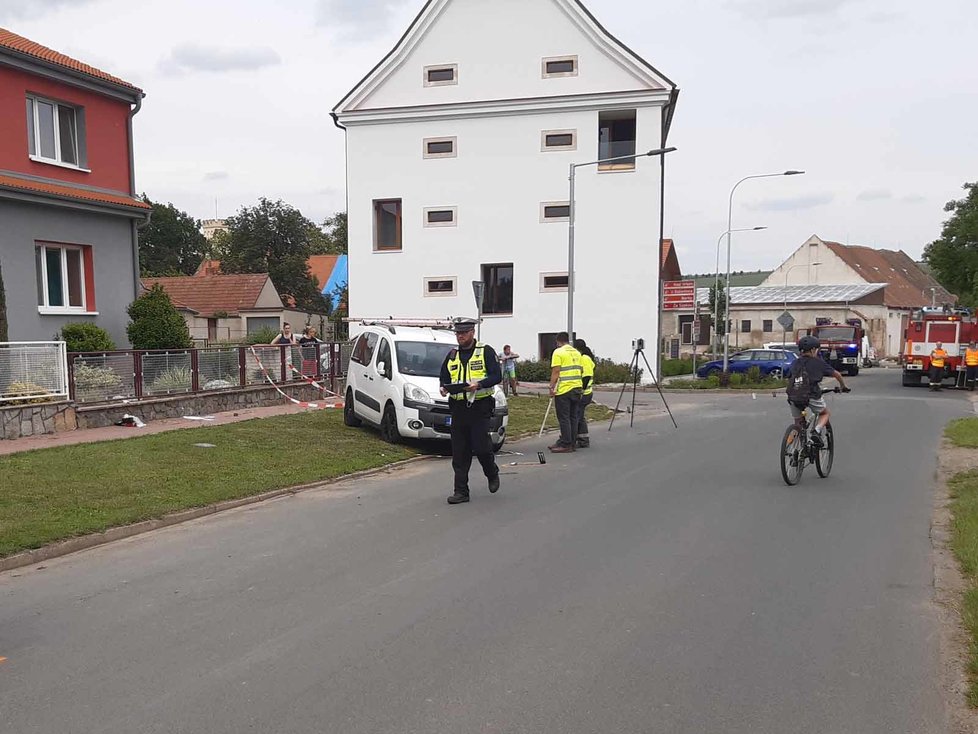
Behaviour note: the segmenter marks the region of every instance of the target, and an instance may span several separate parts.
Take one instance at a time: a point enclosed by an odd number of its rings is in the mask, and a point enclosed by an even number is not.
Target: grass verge
[[[662,384],[663,389],[684,389],[707,390],[727,389],[738,390],[776,390],[785,389],[786,383],[782,380],[764,380],[757,382],[731,381],[728,386],[722,388],[718,380],[710,379],[674,380]],[[731,377],[738,377],[738,374]]]
[[[539,433],[549,401],[549,397],[532,395],[509,397],[509,420],[508,429],[509,435],[515,439],[526,435]],[[609,420],[613,414],[613,410],[603,405],[592,403],[587,410],[587,417],[589,421],[598,421]],[[547,420],[547,428],[558,429],[555,411],[552,407]]]

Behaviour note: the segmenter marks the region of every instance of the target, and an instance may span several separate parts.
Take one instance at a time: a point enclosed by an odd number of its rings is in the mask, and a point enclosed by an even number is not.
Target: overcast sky
[[[734,236],[734,269],[771,268],[812,234],[846,243],[901,249],[916,257],[940,232],[944,202],[961,196],[961,183],[978,180],[978,6],[976,0],[700,0],[588,0],[586,5],[611,32],[678,84],[682,90],[670,142],[681,149],[672,156],[667,183],[666,235],[676,240],[683,272],[713,271],[717,238],[726,228],[728,194],[742,176],[794,168],[807,170],[806,176],[748,181],[737,190],[734,227],[767,226],[767,231]],[[263,196],[288,200],[316,222],[345,207],[344,139],[327,115],[333,106],[389,50],[423,4],[421,0],[139,0],[0,0],[0,25],[131,81],[148,93],[136,123],[137,186],[155,200],[170,201],[199,218],[228,215]]]

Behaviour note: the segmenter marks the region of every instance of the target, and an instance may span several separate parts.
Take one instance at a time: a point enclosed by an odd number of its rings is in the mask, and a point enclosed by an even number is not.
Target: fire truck
[[[945,360],[943,380],[954,378],[956,386],[963,384],[964,361],[963,356],[969,342],[978,337],[978,325],[969,311],[965,309],[923,308],[912,313],[905,334],[904,350],[901,356],[903,386],[918,386],[929,383],[930,354],[936,347],[937,342],[941,342],[948,356]],[[921,382],[923,377],[928,377],[928,383]]]
[[[819,356],[838,371],[853,376],[858,375],[860,366],[864,364],[864,356],[865,333],[860,319],[849,319],[844,324],[836,323],[827,318],[816,318],[816,326],[799,331],[799,336],[807,334],[817,337],[821,344]]]

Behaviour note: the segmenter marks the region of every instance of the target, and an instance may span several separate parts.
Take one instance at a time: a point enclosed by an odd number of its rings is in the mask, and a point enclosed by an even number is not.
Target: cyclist
[[[801,418],[803,408],[809,408],[817,417],[813,440],[817,448],[823,448],[822,433],[830,418],[830,412],[822,396],[821,381],[824,377],[832,377],[837,380],[843,392],[847,393],[851,390],[846,384],[841,374],[818,356],[817,351],[820,346],[819,340],[812,336],[803,336],[798,343],[800,355],[789,369],[788,397],[792,416],[797,420]]]

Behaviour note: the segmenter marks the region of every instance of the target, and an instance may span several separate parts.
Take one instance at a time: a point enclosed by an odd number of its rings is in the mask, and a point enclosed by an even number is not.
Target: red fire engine
[[[904,349],[901,358],[903,369],[903,386],[921,386],[923,377],[929,377],[931,363],[930,354],[936,347],[937,342],[941,342],[948,356],[945,360],[944,379],[954,378],[956,387],[964,384],[964,354],[969,342],[978,337],[978,325],[969,311],[962,309],[923,308],[913,313],[906,329]]]

